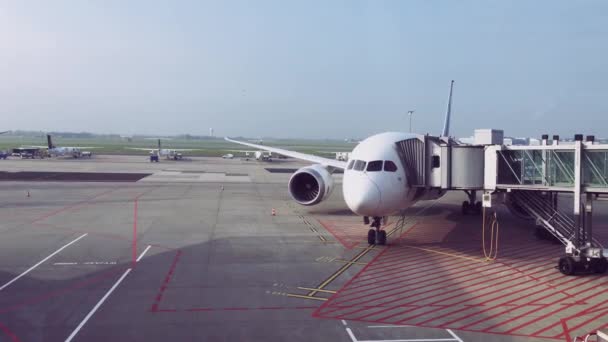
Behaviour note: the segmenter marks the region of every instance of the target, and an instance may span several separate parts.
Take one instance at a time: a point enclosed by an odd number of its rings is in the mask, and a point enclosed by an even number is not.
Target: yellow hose
[[[483,210],[482,235],[482,245],[484,256],[486,261],[492,261],[496,259],[498,254],[498,236],[499,226],[496,213],[494,211],[488,220],[486,218],[486,211],[484,206]],[[486,250],[485,241],[485,232],[487,223],[491,223],[490,226],[490,244],[489,251]]]

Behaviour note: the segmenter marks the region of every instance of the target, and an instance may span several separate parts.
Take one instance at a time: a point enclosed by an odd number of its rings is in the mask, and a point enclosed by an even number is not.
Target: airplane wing
[[[347,164],[343,161],[320,157],[313,155],[306,154],[298,152],[281,149],[279,148],[271,147],[244,142],[233,140],[226,137],[225,140],[231,142],[251,147],[258,149],[263,150],[298,159],[333,167],[339,169],[345,169]]]
[[[141,148],[131,147],[127,147],[127,149],[135,150],[150,151],[155,151],[159,149],[157,148]]]
[[[163,148],[160,150],[177,151],[192,151],[203,150],[201,149],[179,149],[167,148]],[[156,151],[159,149],[157,148],[143,148],[131,147],[127,147],[125,148],[135,150],[152,151]]]

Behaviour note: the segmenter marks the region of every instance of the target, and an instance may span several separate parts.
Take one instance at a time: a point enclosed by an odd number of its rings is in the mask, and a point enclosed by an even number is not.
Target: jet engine
[[[294,173],[290,178],[288,187],[290,194],[295,201],[302,205],[309,206],[317,204],[329,197],[333,189],[334,182],[330,173],[326,168],[319,164],[314,165],[301,168]]]

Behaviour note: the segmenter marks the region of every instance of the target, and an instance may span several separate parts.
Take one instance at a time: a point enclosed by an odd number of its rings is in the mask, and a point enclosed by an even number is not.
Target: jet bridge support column
[[[564,274],[569,275],[575,274],[578,270],[587,271],[592,271],[596,273],[604,273],[608,268],[608,261],[605,257],[603,248],[597,244],[593,237],[593,226],[592,222],[593,204],[593,193],[586,192],[584,201],[582,201],[582,159],[584,147],[581,134],[575,135],[574,156],[574,190],[573,188],[574,235],[573,240],[568,240],[566,248],[566,256],[560,258],[558,269]]]

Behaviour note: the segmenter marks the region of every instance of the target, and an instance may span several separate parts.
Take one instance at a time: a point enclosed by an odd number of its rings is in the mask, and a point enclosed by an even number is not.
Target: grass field
[[[59,136],[53,136],[53,143],[57,146],[77,146],[86,151],[86,147],[98,147],[90,150],[97,154],[147,155],[148,151],[136,150],[132,148],[157,148],[157,140],[138,138],[128,141],[127,139],[103,137],[89,138],[63,138]],[[162,148],[173,149],[196,149],[182,153],[185,155],[196,156],[219,156],[229,153],[239,156],[239,151],[254,150],[245,146],[228,142],[220,138],[210,138],[208,139],[174,139],[161,141]],[[283,148],[300,152],[333,158],[335,151],[351,151],[357,144],[334,140],[308,140],[286,139],[278,139],[274,140],[264,140],[261,144]],[[46,137],[24,137],[5,135],[0,137],[0,149],[9,151],[15,148],[23,146],[46,146]],[[254,144],[260,142],[251,140]]]

